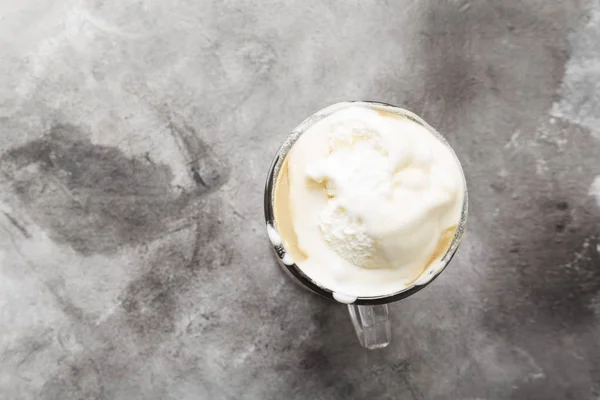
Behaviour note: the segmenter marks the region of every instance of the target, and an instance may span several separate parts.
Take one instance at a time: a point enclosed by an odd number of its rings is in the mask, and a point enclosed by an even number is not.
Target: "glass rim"
[[[275,186],[284,161],[294,144],[307,129],[319,121],[339,110],[356,105],[401,115],[423,126],[451,150],[460,169],[464,184],[463,202],[459,221],[450,245],[440,260],[437,268],[429,268],[425,270],[410,284],[391,294],[376,296],[359,296],[351,304],[366,305],[385,304],[400,300],[414,294],[431,283],[446,269],[456,252],[459,246],[465,231],[468,213],[468,196],[466,180],[460,161],[446,139],[434,128],[413,112],[390,104],[374,101],[347,101],[334,104],[324,108],[311,115],[299,124],[284,141],[278,150],[271,164],[265,185],[264,200],[264,212],[267,229],[272,228],[279,234],[274,214],[274,204]],[[335,291],[321,285],[304,273],[295,262],[287,265],[282,260],[286,252],[282,241],[280,244],[271,243],[277,255],[279,263],[284,270],[305,287],[315,293],[334,301],[341,302],[334,297]]]

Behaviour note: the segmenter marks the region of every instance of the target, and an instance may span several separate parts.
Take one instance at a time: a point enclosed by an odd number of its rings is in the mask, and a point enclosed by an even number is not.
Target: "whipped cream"
[[[464,189],[464,180],[459,163],[451,149],[424,127],[403,116],[359,106],[351,106],[335,112],[307,129],[293,146],[287,157],[287,176],[289,187],[289,211],[295,236],[294,245],[302,256],[295,262],[309,277],[322,286],[348,296],[376,296],[394,293],[411,283],[445,253],[449,244],[448,235],[460,220]]]

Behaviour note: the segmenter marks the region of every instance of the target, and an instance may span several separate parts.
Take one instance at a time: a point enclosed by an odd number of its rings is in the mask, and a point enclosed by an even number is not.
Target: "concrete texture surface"
[[[357,1],[155,0],[133,1],[101,0],[3,1],[0,5],[0,399],[542,399],[600,400],[600,2],[596,0],[389,0]],[[453,265],[427,289],[393,306],[394,336],[391,347],[370,353],[359,347],[344,307],[303,292],[282,275],[271,255],[262,217],[262,190],[269,162],[286,134],[309,114],[331,103],[352,99],[377,100],[404,106],[419,114],[448,137],[461,159],[468,179],[471,206],[468,232]]]

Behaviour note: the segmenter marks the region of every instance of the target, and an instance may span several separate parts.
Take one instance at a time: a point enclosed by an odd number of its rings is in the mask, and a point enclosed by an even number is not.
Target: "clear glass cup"
[[[458,248],[465,230],[468,211],[468,200],[466,182],[463,200],[462,210],[452,242],[436,268],[431,268],[426,271],[410,285],[406,287],[399,288],[397,292],[385,296],[352,298],[338,295],[328,288],[322,286],[303,273],[301,269],[286,256],[286,251],[279,235],[273,209],[276,182],[282,165],[285,158],[298,138],[311,126],[329,115],[341,109],[352,106],[361,106],[401,115],[421,125],[432,133],[454,153],[444,137],[417,115],[407,110],[384,103],[369,101],[355,101],[334,104],[319,111],[306,119],[294,129],[279,149],[271,165],[266,182],[264,198],[265,216],[268,234],[280,265],[284,271],[307,290],[342,304],[347,304],[351,319],[360,343],[364,347],[368,349],[375,349],[387,346],[391,340],[391,325],[389,317],[388,303],[397,301],[416,293],[434,280],[447,266]]]

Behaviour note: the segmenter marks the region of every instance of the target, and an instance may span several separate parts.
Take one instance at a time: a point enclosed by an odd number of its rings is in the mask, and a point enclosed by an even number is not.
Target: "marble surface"
[[[600,2],[596,0],[438,0],[356,1],[156,0],[134,1],[101,0],[0,1],[0,399],[486,399],[600,399],[600,59]],[[427,289],[392,306],[394,338],[389,348],[371,353],[359,347],[344,307],[301,291],[281,273],[271,255],[262,217],[262,188],[272,156],[289,131],[308,115],[330,103],[352,99],[379,100],[412,109],[445,134],[463,162],[471,196],[468,233],[451,267]]]

